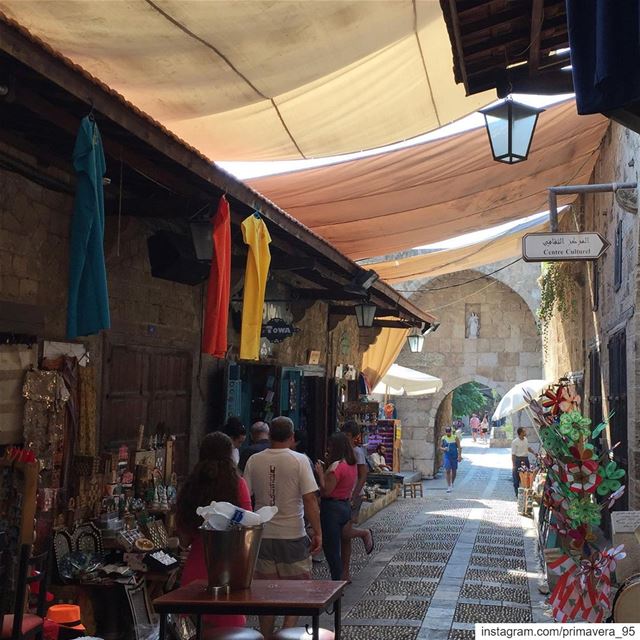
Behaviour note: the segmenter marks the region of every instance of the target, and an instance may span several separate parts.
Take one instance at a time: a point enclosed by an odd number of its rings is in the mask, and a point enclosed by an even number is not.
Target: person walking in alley
[[[222,432],[231,438],[233,445],[232,458],[235,464],[238,465],[240,458],[240,452],[239,450],[246,438],[246,429],[239,417],[229,417],[222,429]]]
[[[269,426],[266,422],[258,421],[251,426],[250,431],[252,444],[245,448],[240,455],[238,467],[243,473],[248,460],[253,455],[268,448],[270,445],[270,431]]]
[[[343,540],[341,549],[343,570],[342,579],[350,583],[350,565],[352,550],[352,539],[357,538],[362,539],[367,555],[373,551],[374,545],[372,530],[356,528],[363,499],[363,488],[367,478],[368,470],[364,448],[360,446],[361,430],[358,424],[354,421],[347,421],[340,431],[345,434],[353,448],[357,469],[357,480],[351,496],[351,521],[342,529]]]
[[[530,466],[528,454],[536,455],[535,451],[529,447],[528,439],[526,437],[526,429],[522,427],[517,429],[517,436],[512,442],[511,450],[512,456],[512,475],[515,494],[517,498],[520,481],[519,474],[519,469],[523,466],[529,470]]]
[[[473,442],[476,442],[479,432],[480,424],[480,420],[477,415],[478,414],[473,413],[469,421],[469,425],[471,429],[472,437]]]
[[[452,426],[445,426],[445,434],[442,438],[440,447],[444,454],[444,466],[447,483],[447,493],[452,492],[457,472],[458,464],[462,459],[461,453],[462,451],[460,440],[458,436],[452,432]]]
[[[290,418],[281,416],[271,421],[271,447],[250,457],[245,468],[244,478],[255,501],[256,509],[266,506],[278,506],[278,512],[271,521],[265,524],[255,574],[257,578],[268,579],[306,580],[311,578],[311,554],[318,552],[322,546],[321,526],[317,496],[318,487],[307,457],[291,449],[294,444],[294,425]],[[266,638],[273,636],[275,616],[261,616],[260,621],[261,631]],[[295,627],[297,617],[285,616],[283,628]],[[313,534],[311,542],[305,532],[305,516],[312,528]]]
[[[336,433],[331,436],[329,443],[329,454],[325,464],[319,460],[316,464],[316,470],[319,480],[321,495],[320,520],[321,518],[323,546],[325,557],[329,565],[332,580],[340,580],[343,572],[342,557],[342,549],[345,539],[342,535],[343,528],[351,522],[351,497],[357,481],[357,469],[355,455],[351,444],[347,436],[343,433]]]
[[[481,442],[488,444],[489,440],[489,425],[488,414],[489,413],[485,412],[479,427]]]

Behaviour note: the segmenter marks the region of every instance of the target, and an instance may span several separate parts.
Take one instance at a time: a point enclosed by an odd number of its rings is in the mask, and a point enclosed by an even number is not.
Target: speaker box
[[[207,279],[210,271],[210,263],[197,260],[192,240],[188,237],[167,231],[160,230],[148,238],[148,250],[152,276],[184,284],[195,285],[200,283]]]

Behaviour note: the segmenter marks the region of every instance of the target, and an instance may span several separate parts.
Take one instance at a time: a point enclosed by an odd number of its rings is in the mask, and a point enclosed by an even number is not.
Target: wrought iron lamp
[[[377,309],[376,305],[367,300],[357,304],[354,308],[358,327],[363,328],[369,328],[373,326],[375,315]]]
[[[423,347],[425,338],[419,331],[417,328],[414,328],[407,337],[407,340],[409,347],[411,353],[418,353],[422,352]]]
[[[484,117],[494,160],[509,164],[517,163],[527,159],[539,114],[544,110],[519,103],[508,98],[497,104],[480,110]]]

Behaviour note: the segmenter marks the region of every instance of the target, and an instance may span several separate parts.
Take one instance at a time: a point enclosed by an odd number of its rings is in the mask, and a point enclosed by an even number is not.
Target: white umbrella
[[[536,399],[551,383],[544,380],[529,380],[518,384],[511,388],[503,397],[497,407],[492,417],[493,422],[499,420],[518,411],[527,407],[528,403],[525,397],[526,393]]]
[[[415,396],[431,394],[435,393],[441,389],[443,384],[441,379],[419,371],[396,364],[392,364],[387,373],[383,377],[373,390],[373,393],[388,395],[400,395]]]

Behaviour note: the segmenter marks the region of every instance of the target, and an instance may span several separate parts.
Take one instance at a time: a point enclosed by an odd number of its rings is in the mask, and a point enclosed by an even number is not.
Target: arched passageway
[[[437,469],[436,447],[438,433],[436,425],[447,417],[447,399],[455,388],[467,382],[475,381],[493,389],[501,396],[514,385],[524,380],[542,377],[541,341],[531,307],[519,294],[504,283],[491,278],[475,279],[483,274],[473,271],[464,271],[435,278],[412,296],[412,301],[422,308],[433,312],[442,322],[438,331],[428,336],[422,354],[413,354],[405,347],[396,361],[400,364],[437,376],[443,380],[443,387],[437,394],[416,398],[400,397],[395,400],[403,425],[403,468],[421,472],[426,477],[432,477]],[[478,320],[469,321],[473,313]],[[537,286],[532,276],[531,287]]]

